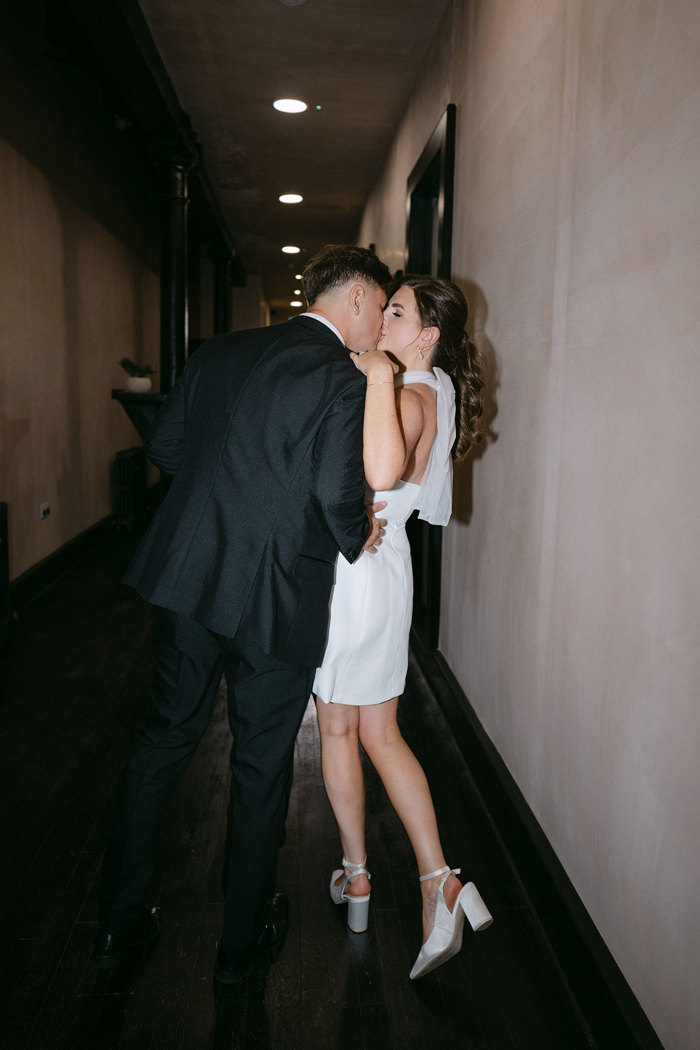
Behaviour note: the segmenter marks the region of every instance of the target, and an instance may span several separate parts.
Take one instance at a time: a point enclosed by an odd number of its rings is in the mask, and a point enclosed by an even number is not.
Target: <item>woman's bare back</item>
[[[396,392],[398,416],[401,421],[402,404],[406,399],[419,398],[423,414],[423,427],[415,446],[408,459],[401,480],[416,484],[420,484],[425,473],[436,430],[437,415],[436,406],[436,392],[433,387],[422,383],[413,383],[409,386],[404,386],[397,388]]]

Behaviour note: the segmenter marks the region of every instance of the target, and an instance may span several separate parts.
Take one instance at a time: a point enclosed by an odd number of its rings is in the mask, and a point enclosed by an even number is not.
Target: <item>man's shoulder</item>
[[[192,380],[198,375],[220,376],[235,371],[248,374],[257,373],[261,376],[271,371],[285,377],[287,382],[293,382],[295,378],[308,380],[314,374],[336,391],[348,386],[354,389],[357,383],[364,384],[364,376],[354,367],[347,350],[336,336],[327,326],[313,318],[300,316],[281,323],[254,329],[240,330],[213,336],[204,342],[190,357],[187,369]]]
[[[277,342],[284,346],[305,346],[329,352],[340,360],[347,360],[347,351],[335,332],[327,325],[316,318],[303,314],[266,329],[272,333],[270,342]]]
[[[275,324],[249,329],[241,329],[215,335],[205,340],[193,356],[205,355],[248,346],[260,347],[268,345],[306,343],[316,345],[329,345],[344,353],[342,344],[335,334],[323,323],[311,317],[301,315]]]

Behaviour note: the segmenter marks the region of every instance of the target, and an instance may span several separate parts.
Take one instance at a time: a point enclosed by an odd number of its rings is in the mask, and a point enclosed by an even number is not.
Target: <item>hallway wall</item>
[[[269,309],[265,300],[260,275],[248,274],[245,287],[232,287],[232,330],[242,330],[264,326],[270,323]]]
[[[111,400],[111,389],[126,385],[119,361],[124,355],[159,367],[159,201],[138,147],[115,127],[114,116],[87,61],[69,50],[71,43],[51,34],[40,3],[14,4],[4,24],[0,58],[0,91],[5,102],[0,113],[0,227],[3,231],[0,258],[0,315],[2,319],[2,372],[0,378],[0,498],[9,503],[11,574],[14,578],[111,513],[110,465],[117,450],[139,444],[141,440],[119,404]],[[39,504],[49,502],[51,515],[40,521]]]
[[[698,596],[700,589],[700,490],[697,483],[700,303],[700,9],[694,0],[543,4],[537,0],[455,0],[420,72],[411,102],[361,224],[359,244],[373,243],[392,268],[403,267],[406,179],[448,101],[458,104],[453,276],[471,298],[473,333],[489,364],[493,440],[456,479],[455,515],[445,534],[441,649],[531,807],[623,973],[668,1050],[700,1046],[700,923],[696,901],[700,877]]]
[[[125,386],[125,376],[118,363],[123,355],[158,365],[159,282],[157,276],[8,144],[0,142],[0,169],[3,173],[2,220],[8,266],[0,266],[0,308],[3,318],[3,365],[0,392],[0,430],[3,452],[0,464],[0,494],[9,504],[11,575],[12,579],[112,512],[110,465],[117,450],[140,444],[140,438],[121,407],[110,399],[111,389]],[[50,517],[40,521],[39,506],[46,501],[51,507]]]

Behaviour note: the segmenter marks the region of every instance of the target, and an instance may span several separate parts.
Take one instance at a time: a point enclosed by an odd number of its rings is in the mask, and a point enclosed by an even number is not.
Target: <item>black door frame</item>
[[[454,197],[455,138],[456,130],[456,104],[449,104],[430,137],[407,181],[407,198],[406,245],[408,273],[430,273],[450,279],[451,275],[452,233]],[[431,648],[437,649],[439,640],[441,587],[442,528],[419,521],[414,517],[409,523],[414,571],[414,617],[425,626]]]

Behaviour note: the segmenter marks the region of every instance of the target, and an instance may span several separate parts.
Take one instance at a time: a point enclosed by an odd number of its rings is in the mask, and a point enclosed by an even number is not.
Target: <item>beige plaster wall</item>
[[[159,282],[156,274],[11,144],[0,138],[0,169],[4,186],[0,199],[0,227],[3,231],[0,258],[0,315],[2,322],[0,361],[0,498],[9,504],[11,579],[16,577],[113,511],[109,468],[117,450],[139,444],[140,438],[118,403],[110,401],[111,389],[124,386],[125,376],[118,363],[123,355],[158,366]],[[51,515],[41,521],[38,506],[49,502]]]
[[[236,331],[259,327],[270,323],[269,312],[263,298],[262,283],[260,275],[248,274],[245,287],[234,286],[231,290],[232,294],[231,329]]]
[[[693,0],[613,0],[542,3],[537,0],[480,0],[454,4],[421,75],[381,180],[366,210],[359,237],[393,265],[403,258],[406,178],[447,102],[458,103],[453,275],[472,300],[474,334],[490,364],[495,440],[456,480],[455,515],[445,535],[441,648],[519,785],[625,976],[668,1050],[700,1046],[700,920],[696,903],[700,881],[700,678],[698,632],[700,501],[696,452],[700,439],[700,6]]]
[[[111,400],[111,388],[124,386],[126,378],[118,363],[124,355],[159,368],[159,197],[141,141],[116,121],[114,109],[87,62],[76,61],[45,4],[12,2],[0,39],[0,177],[0,320],[0,499],[9,503],[11,580],[113,512],[109,470],[117,450],[142,443],[120,405]],[[50,504],[50,517],[40,520],[39,504]]]

